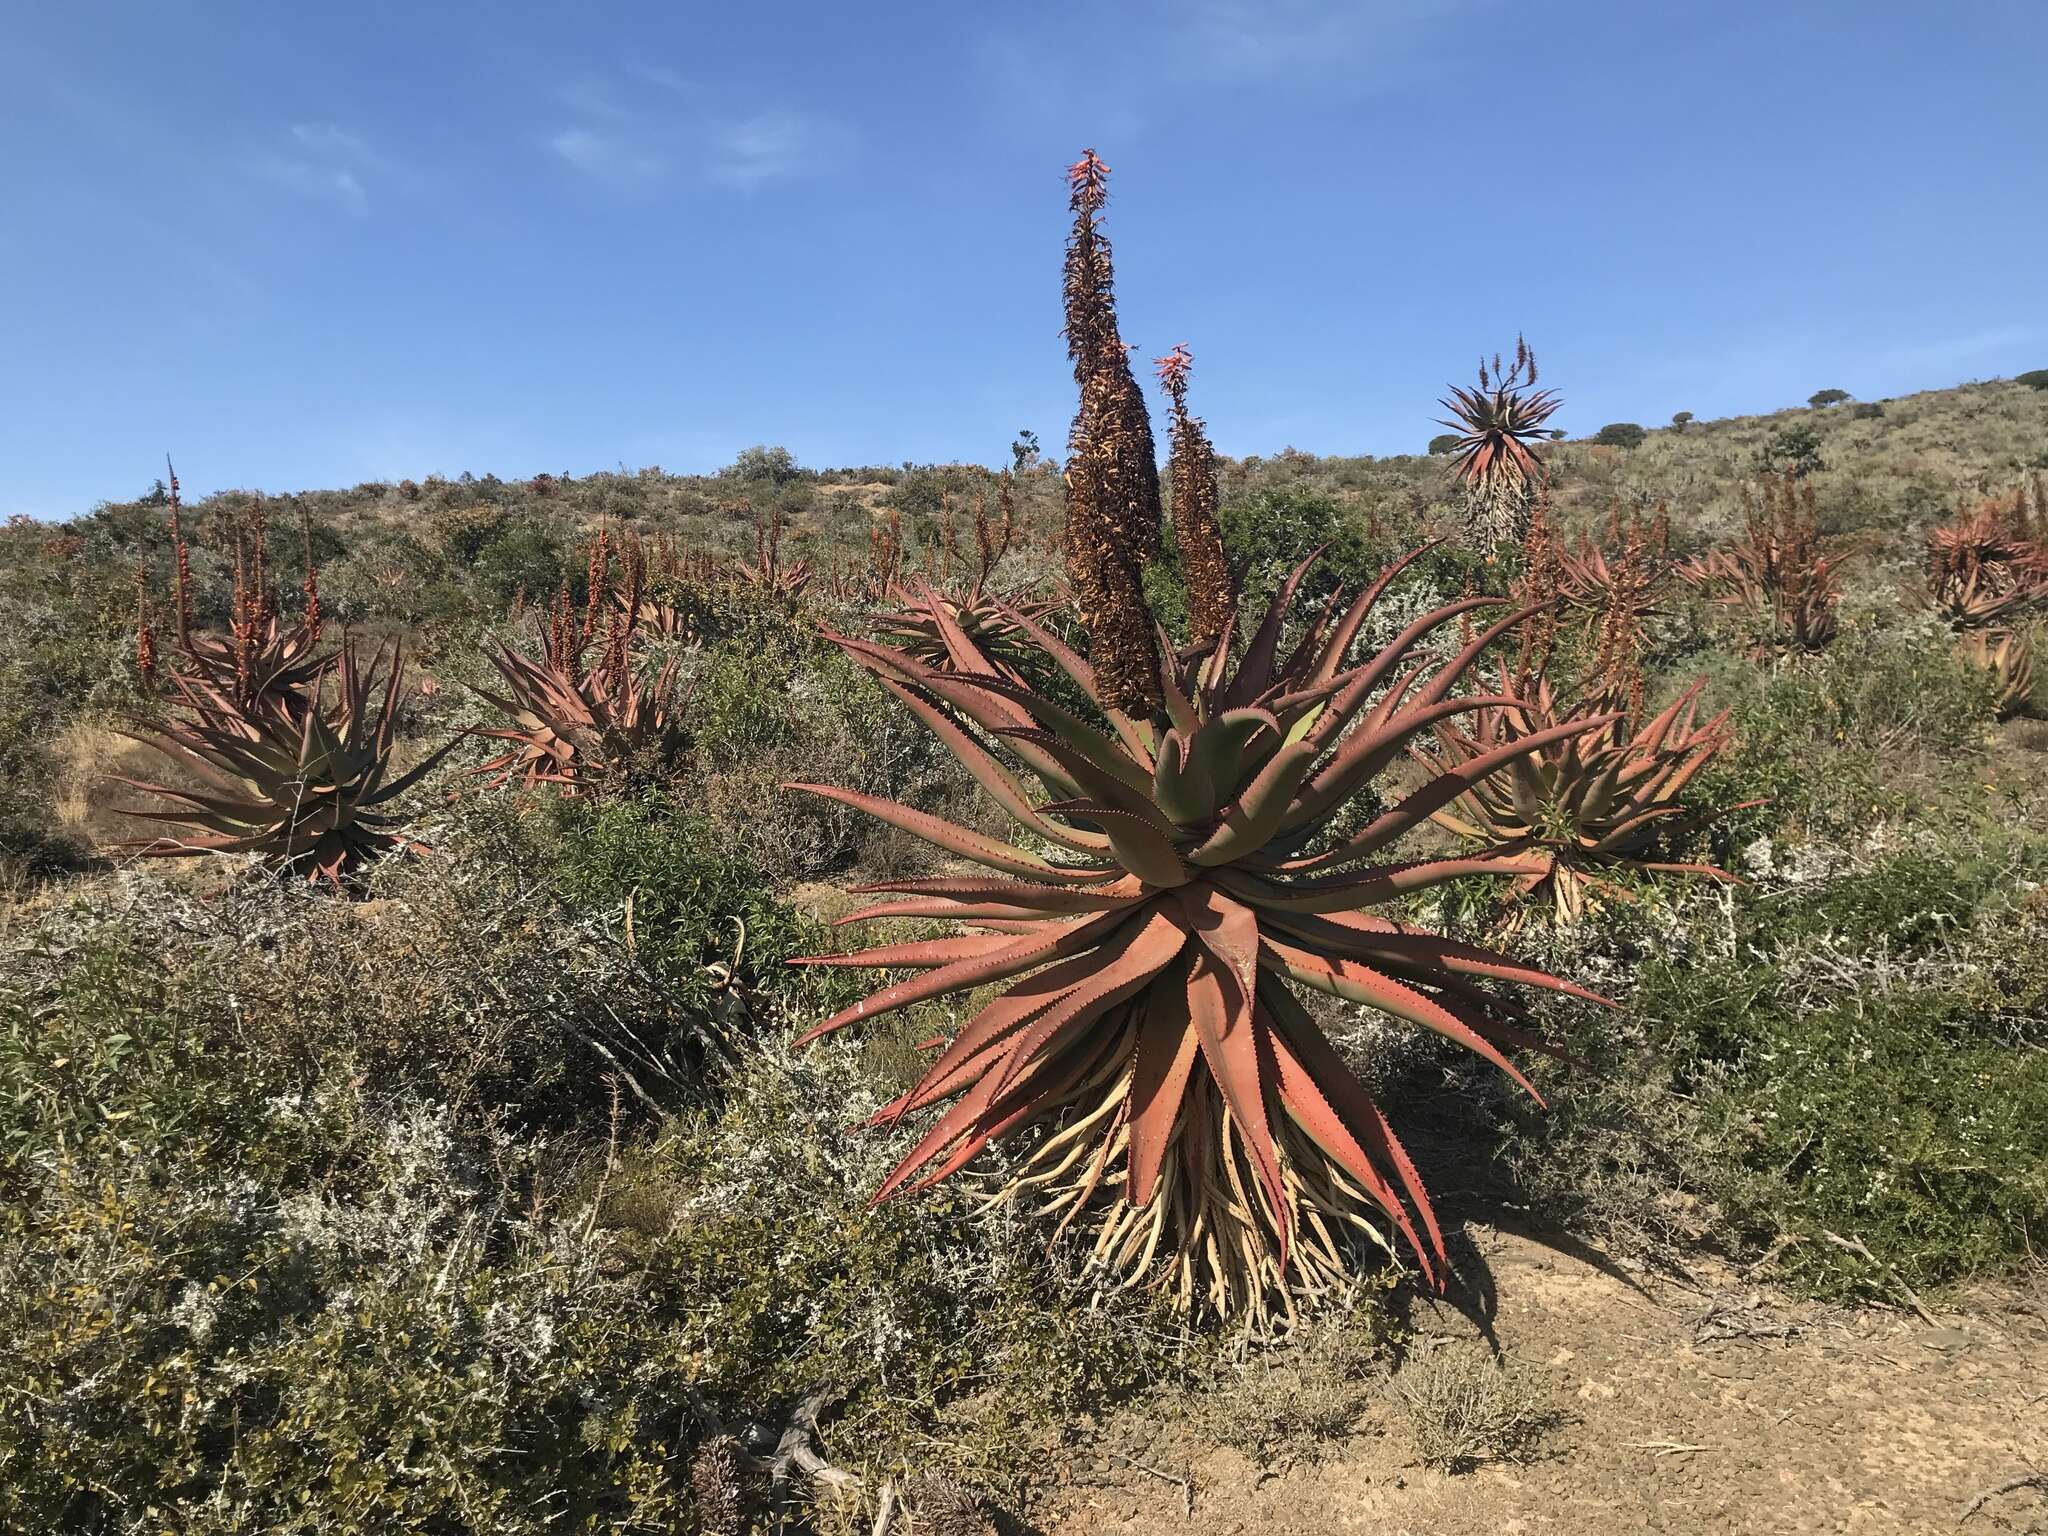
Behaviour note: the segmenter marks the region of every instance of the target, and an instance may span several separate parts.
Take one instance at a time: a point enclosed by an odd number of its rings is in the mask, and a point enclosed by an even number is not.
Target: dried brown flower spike
[[[1218,517],[1220,499],[1215,472],[1215,456],[1202,421],[1188,412],[1186,401],[1187,381],[1192,368],[1192,355],[1184,342],[1156,362],[1160,381],[1170,399],[1172,416],[1169,464],[1173,489],[1172,508],[1176,539],[1189,586],[1192,642],[1207,649],[1229,628],[1236,602],[1236,585],[1224,547]]]
[[[1143,596],[1141,571],[1159,545],[1161,504],[1151,425],[1116,322],[1110,247],[1097,222],[1107,194],[1108,167],[1089,149],[1069,171],[1073,220],[1065,263],[1065,330],[1081,403],[1070,434],[1067,473],[1067,570],[1091,638],[1092,664],[1107,707],[1149,714],[1162,705],[1155,623]]]

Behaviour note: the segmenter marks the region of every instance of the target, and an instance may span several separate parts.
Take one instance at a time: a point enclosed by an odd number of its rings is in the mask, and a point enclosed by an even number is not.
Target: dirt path
[[[1419,1467],[1401,1411],[1386,1392],[1321,1463],[1265,1472],[1237,1452],[1179,1441],[1166,1470],[1193,1470],[1194,1513],[1187,1515],[1181,1491],[1141,1472],[1098,1477],[1067,1489],[1037,1519],[1047,1534],[1268,1536],[1357,1531],[1383,1536],[1635,1536],[1639,1533],[1883,1533],[1957,1530],[1959,1513],[1976,1493],[2048,1465],[2048,1294],[1980,1296],[1962,1310],[1938,1311],[1934,1328],[1909,1314],[1842,1312],[1758,1294],[1734,1284],[1706,1294],[1666,1286],[1649,1295],[1591,1264],[1506,1233],[1476,1234],[1499,1300],[1492,1326],[1506,1355],[1540,1371],[1568,1419],[1544,1438],[1533,1461],[1452,1476]],[[2022,1488],[1987,1500],[1961,1531],[2048,1533],[2048,1492]],[[1427,1307],[1414,1314],[1415,1360],[1437,1340],[1474,1341],[1479,1329],[1453,1309]]]

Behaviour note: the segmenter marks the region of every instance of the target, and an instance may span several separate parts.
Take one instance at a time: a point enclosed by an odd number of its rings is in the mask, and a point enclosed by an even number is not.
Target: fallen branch
[[[1120,1452],[1110,1453],[1128,1466],[1178,1488],[1182,1495],[1185,1518],[1192,1518],[1194,1502],[1194,1485],[1192,1477],[1183,1477],[1164,1472],[1139,1462]]]
[[[1820,1235],[1830,1243],[1867,1261],[1888,1277],[1913,1310],[1925,1324],[1931,1327],[1938,1326],[1937,1320],[1894,1267],[1877,1258],[1861,1239],[1845,1238],[1824,1229]]]
[[[2025,1488],[2033,1488],[2048,1491],[2048,1473],[2034,1472],[2025,1474],[1979,1492],[1962,1509],[1957,1518],[1958,1525],[1965,1522],[1980,1511],[1991,1500]]]

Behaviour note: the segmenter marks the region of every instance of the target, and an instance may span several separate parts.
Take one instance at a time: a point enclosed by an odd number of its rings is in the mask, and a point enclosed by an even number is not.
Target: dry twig
[[[1957,1524],[1966,1522],[1992,1500],[2022,1489],[2031,1488],[2048,1491],[2048,1473],[2036,1471],[2021,1475],[1979,1492],[1963,1507],[1957,1517]]]
[[[1937,1320],[1894,1267],[1878,1259],[1861,1239],[1846,1238],[1824,1229],[1820,1235],[1828,1242],[1869,1262],[1887,1276],[1920,1319],[1930,1327],[1938,1326]]]

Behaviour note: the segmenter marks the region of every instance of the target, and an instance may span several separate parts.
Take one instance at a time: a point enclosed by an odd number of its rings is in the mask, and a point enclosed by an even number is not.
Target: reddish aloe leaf
[[[1047,1048],[1061,1035],[1093,1021],[1110,1008],[1134,995],[1183,952],[1189,934],[1184,920],[1164,906],[1156,908],[1094,975],[1076,986],[1028,1028],[1032,1052]],[[1015,1061],[1005,1069],[1005,1078],[1017,1071]]]
[[[1324,820],[1374,778],[1415,735],[1454,715],[1512,702],[1507,696],[1461,697],[1392,714],[1387,722],[1374,726],[1360,726],[1310,779],[1308,787],[1290,810],[1283,827],[1292,828]]]
[[[1148,752],[1140,762],[1119,749],[1119,745],[1064,708],[1022,686],[994,678],[977,677],[953,679],[960,685],[989,692],[1013,702],[1030,715],[1039,727],[1057,738],[1065,749],[1078,753],[1099,769],[1142,795],[1149,787],[1153,766]]]
[[[1453,940],[1433,933],[1366,925],[1375,922],[1358,914],[1336,913],[1323,915],[1290,913],[1273,915],[1271,925],[1316,950],[1368,961],[1379,959],[1477,977],[1531,985],[1612,1007],[1611,1001],[1583,987],[1494,950]]]
[[[1343,660],[1364,621],[1368,617],[1389,584],[1413,562],[1438,545],[1442,541],[1430,541],[1419,546],[1400,557],[1384,569],[1378,578],[1355,599],[1332,633],[1321,658],[1311,673],[1314,682],[1327,682],[1335,678],[1342,668]]]
[[[1540,1105],[1543,1098],[1526,1078],[1499,1050],[1433,998],[1357,961],[1321,957],[1271,936],[1263,941],[1261,958],[1283,974],[1328,993],[1362,1003],[1444,1035],[1505,1072]]]
[[[1092,951],[1056,964],[1020,982],[979,1010],[955,1036],[943,1043],[945,1048],[917,1082],[874,1115],[872,1124],[890,1124],[962,1090],[977,1079],[1003,1050],[1018,1027],[1041,1015],[1063,999],[1098,970],[1102,956]]]
[[[1458,879],[1474,876],[1539,876],[1549,871],[1547,863],[1491,857],[1422,860],[1311,880],[1283,881],[1265,879],[1225,867],[1213,875],[1219,884],[1255,906],[1288,912],[1333,913],[1386,904],[1406,894]]]
[[[977,959],[965,960],[895,984],[835,1014],[800,1034],[794,1043],[802,1046],[855,1020],[876,1017],[919,1002],[1009,978],[1102,941],[1119,924],[1129,919],[1120,911],[1077,920],[1005,943]]]
[[[1319,546],[1297,565],[1278,589],[1234,676],[1217,701],[1218,713],[1244,706],[1272,681],[1274,659],[1282,626],[1296,591],[1308,570],[1321,555],[1325,546]]]
[[[789,965],[831,968],[935,968],[989,953],[1000,947],[1000,942],[983,935],[955,937],[882,946],[850,952],[791,957]]]
[[[835,920],[835,926],[897,918],[919,918],[949,920],[978,924],[985,921],[1018,921],[1042,924],[1051,917],[1084,911],[1097,912],[1131,904],[1127,902],[1079,907],[1070,906],[1058,907],[1036,902],[968,902],[950,898],[907,897],[895,901],[877,904]]]
[[[1237,800],[1224,811],[1221,826],[1188,857],[1197,866],[1212,866],[1229,862],[1262,849],[1281,828],[1293,796],[1319,753],[1313,744],[1299,742],[1276,753]]]
[[[1166,943],[1149,923],[1129,930],[1104,949],[1083,953],[1028,978],[982,1009],[914,1086],[883,1112],[884,1118],[899,1118],[903,1112],[921,1108],[959,1090],[977,1077],[1002,1053],[1002,1041],[1018,1028],[1061,1008],[1068,1019],[1096,1017],[1114,1002],[1112,994],[1119,981],[1147,963],[1152,951],[1131,954],[1137,939],[1151,933],[1150,944]],[[1163,909],[1158,913],[1178,929],[1173,912]],[[1117,973],[1106,986],[1102,980],[1112,969]]]
[[[1137,791],[1121,778],[1104,772],[1086,755],[1072,750],[1052,733],[1034,728],[1007,728],[999,733],[1007,742],[1029,742],[1057,763],[1085,797],[1151,823],[1163,834],[1171,832],[1171,825],[1157,807],[1148,792]]]
[[[1090,806],[1079,812],[1100,826],[1108,837],[1115,855],[1124,868],[1151,887],[1169,888],[1185,883],[1192,875],[1173,843],[1151,818],[1104,806]]]
[[[962,1098],[889,1176],[875,1198],[887,1198],[1009,1089],[1019,1086],[1019,1076],[1037,1067],[1065,1035],[1084,1028],[1144,987],[1182,949],[1186,930],[1162,910],[1156,912],[1116,959],[1055,999],[1050,1006],[1018,1022],[1022,1025],[990,1050],[984,1044],[978,1079]],[[954,1059],[965,1037],[927,1075],[927,1082],[953,1074],[967,1062]],[[913,1100],[929,1090],[913,1090]]]
[[[1269,1028],[1265,1044],[1271,1055],[1280,1098],[1295,1120],[1333,1162],[1350,1175],[1393,1222],[1428,1272],[1429,1262],[1406,1208],[1313,1076],[1302,1063],[1287,1035],[1276,1027]]]
[[[838,801],[900,828],[924,840],[986,866],[1035,879],[1052,880],[1090,878],[1062,870],[1013,845],[983,835],[906,806],[855,791],[802,782],[787,782],[780,787]]]
[[[1010,605],[998,604],[999,610],[1031,638],[1090,699],[1099,699],[1093,669],[1088,663],[1035,620]],[[1143,762],[1149,753],[1145,728],[1121,710],[1104,706],[1103,711],[1134,760]]]
[[[907,705],[933,732],[1000,806],[1021,824],[1049,840],[1077,850],[1100,851],[1106,842],[1044,820],[1033,810],[1023,790],[1012,775],[947,714],[911,688],[888,677],[879,677],[882,686]]]
[[[1398,666],[1412,659],[1415,645],[1432,630],[1468,611],[1503,604],[1503,599],[1474,596],[1460,600],[1414,621],[1374,658],[1352,673],[1326,718],[1318,722],[1314,737],[1326,743],[1334,738],[1358,707],[1381,687]]]
[[[1278,1237],[1278,1267],[1285,1273],[1291,1249],[1291,1204],[1287,1201],[1267,1111],[1267,1083],[1261,1070],[1251,993],[1230,970],[1231,962],[1218,958],[1215,946],[1205,935],[1205,953],[1190,970],[1186,989],[1191,1021],[1213,1079],[1234,1120],[1239,1139],[1255,1166]]]
[[[1293,1048],[1300,1062],[1368,1153],[1377,1161],[1393,1167],[1407,1197],[1422,1220],[1428,1244],[1415,1250],[1426,1278],[1435,1283],[1432,1255],[1438,1264],[1448,1262],[1442,1235],[1426,1187],[1376,1102],[1287,988],[1277,983],[1260,991],[1278,1032]]]
[[[1620,717],[1612,715],[1570,721],[1538,731],[1478,756],[1452,770],[1438,774],[1337,848],[1313,858],[1290,862],[1289,871],[1307,872],[1340,866],[1374,852],[1402,836],[1461,795],[1468,788],[1508,764],[1517,762],[1555,742],[1593,730]]]
[[[1187,985],[1166,978],[1149,990],[1134,1053],[1130,1102],[1127,1198],[1135,1206],[1149,1205],[1157,1186],[1175,1125],[1179,1120],[1198,1045],[1189,1012]]]
[[[1183,827],[1194,825],[1213,815],[1219,800],[1218,791],[1203,762],[1190,756],[1186,737],[1176,730],[1168,732],[1161,742],[1155,765],[1153,799],[1171,823]]]
[[[1049,885],[999,879],[935,878],[872,882],[848,888],[854,894],[899,894],[944,897],[965,901],[997,899],[1013,904],[1070,912],[1109,910],[1140,895],[1138,882],[1119,871],[1119,878],[1109,884],[1084,887]]]
[[[1100,1042],[1092,1052],[1072,1053],[1054,1060],[1041,1059],[1009,1090],[996,1096],[972,1118],[964,1134],[957,1126],[952,1134],[958,1138],[946,1160],[925,1172],[903,1192],[916,1193],[930,1188],[957,1172],[990,1143],[1060,1107],[1116,1047],[1114,1038]]]

